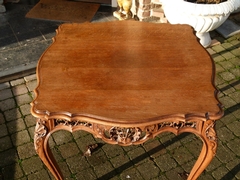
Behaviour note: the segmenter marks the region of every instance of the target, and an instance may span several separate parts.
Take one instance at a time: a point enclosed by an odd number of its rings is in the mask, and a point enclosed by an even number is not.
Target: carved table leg
[[[215,121],[211,120],[209,120],[204,122],[203,123],[203,127],[201,133],[201,135],[198,135],[201,139],[203,142],[203,146],[200,154],[197,160],[188,177],[188,180],[196,180],[208,165],[209,165],[216,153],[217,144],[217,140],[216,133],[214,129]]]
[[[50,136],[49,127],[50,121],[46,121],[39,119],[38,118],[36,125],[35,131],[34,140],[35,149],[40,158],[53,175],[57,180],[62,180],[63,178],[63,177],[54,157],[49,147],[48,140]]]

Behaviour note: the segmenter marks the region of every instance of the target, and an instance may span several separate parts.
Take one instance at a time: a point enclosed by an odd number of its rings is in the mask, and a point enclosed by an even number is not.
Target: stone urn
[[[193,3],[182,0],[161,0],[162,2],[164,13],[169,23],[174,24],[187,24],[193,27],[196,32],[196,36],[200,39],[200,43],[205,47],[208,47],[211,43],[211,38],[209,32],[219,27],[227,19],[229,15],[240,7],[240,0],[228,0],[224,2],[217,4],[201,4]]]

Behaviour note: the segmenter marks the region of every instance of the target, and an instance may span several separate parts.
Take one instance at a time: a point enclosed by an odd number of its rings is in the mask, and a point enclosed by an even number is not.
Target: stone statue
[[[124,20],[131,19],[132,17],[131,8],[132,4],[132,0],[117,0],[118,6],[119,6],[119,10],[114,12],[113,15],[120,20]]]

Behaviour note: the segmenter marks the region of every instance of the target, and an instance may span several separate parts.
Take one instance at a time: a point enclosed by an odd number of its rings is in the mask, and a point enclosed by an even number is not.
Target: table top
[[[128,124],[148,122],[166,118],[178,117],[185,118],[198,117],[203,119],[218,119],[223,115],[216,96],[216,90],[214,84],[215,67],[210,55],[200,44],[191,27],[187,25],[180,25],[160,24],[132,21],[117,21],[115,22],[75,24],[64,24],[59,27],[53,43],[44,53],[41,57],[38,63],[37,70],[38,86],[35,90],[36,97],[32,104],[32,114],[37,117],[42,117],[57,118],[64,117],[69,119],[74,118],[83,117],[89,120],[110,123]]]

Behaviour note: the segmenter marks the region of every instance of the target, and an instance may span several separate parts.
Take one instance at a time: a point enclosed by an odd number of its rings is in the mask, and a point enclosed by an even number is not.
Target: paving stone
[[[148,156],[143,147],[140,146],[135,149],[131,151],[128,151],[127,154],[133,163],[136,165],[140,164],[144,162],[148,159]]]
[[[34,90],[37,86],[37,81],[35,80],[33,81],[28,81],[26,84],[27,87],[30,92],[33,91],[34,91]]]
[[[235,55],[230,52],[224,51],[226,52],[219,53],[226,59],[230,59],[235,57]]]
[[[125,146],[121,147],[123,148],[125,152],[128,152],[133,150],[139,147],[141,147],[141,145],[133,145],[129,146]]]
[[[79,148],[82,152],[85,152],[87,150],[87,146],[93,144],[97,143],[96,142],[92,135],[88,133],[87,134],[87,135],[82,138],[77,139],[76,142]]]
[[[166,150],[164,146],[160,143],[158,139],[152,139],[154,140],[150,140],[145,143],[144,144],[143,146],[148,154],[150,155],[150,157],[154,158],[166,153]]]
[[[185,172],[190,173],[195,164],[197,159],[193,159],[195,160],[189,161],[187,162],[182,165],[181,166],[181,167]]]
[[[230,86],[232,85],[228,83],[224,83],[220,85],[218,85],[218,89],[225,95],[231,94],[232,93],[236,91],[233,86]]]
[[[192,155],[196,158],[198,157],[201,151],[203,144],[201,140],[199,139],[195,139],[195,141],[191,141],[191,142],[185,144],[185,146]]]
[[[11,135],[12,143],[13,141],[14,146],[17,146],[30,142],[30,137],[27,130],[22,130],[24,131],[21,131],[17,133]]]
[[[95,173],[92,168],[88,168],[88,169],[83,170],[85,171],[77,172],[77,173],[75,177],[76,177],[76,179],[82,180],[86,179],[87,180],[97,179],[97,177]]]
[[[5,119],[3,113],[0,112],[0,125],[5,123]]]
[[[28,132],[29,132],[31,140],[32,139],[34,139],[35,126],[28,128]]]
[[[0,110],[3,111],[9,110],[15,108],[16,106],[16,104],[13,98],[11,98],[1,101],[0,106]]]
[[[234,159],[235,155],[233,152],[231,148],[229,148],[225,145],[223,145],[219,140],[218,145],[216,157],[220,160],[220,162],[224,163],[228,163],[230,161]]]
[[[27,126],[28,127],[35,126],[36,124],[36,118],[31,115],[27,115],[24,119]]]
[[[228,172],[227,168],[226,168],[222,166],[216,169],[216,170],[212,172],[213,177],[216,179],[223,179],[221,178],[225,176],[224,175],[228,173]]]
[[[168,135],[160,138],[161,143],[164,145],[167,150],[173,150],[179,147],[180,145],[181,147],[181,144],[177,136],[172,133],[171,133]]]
[[[168,180],[165,175],[166,174],[162,174],[157,177],[150,179],[153,180]]]
[[[230,69],[230,71],[233,75],[234,74],[235,77],[239,78],[240,76],[240,68],[233,68],[235,69]]]
[[[222,72],[226,70],[222,67],[222,64],[215,64],[216,72]]]
[[[31,103],[33,99],[32,98],[29,94],[21,94],[23,95],[15,96],[16,101],[19,106],[27,104],[30,104]],[[30,107],[29,110],[27,111],[30,111]]]
[[[116,176],[117,174],[117,173],[110,162],[108,161],[105,162],[100,165],[94,167],[94,170],[99,180],[100,179],[110,179]]]
[[[217,134],[218,132],[218,139],[222,141],[224,143],[225,143],[229,141],[230,141],[230,140],[235,138],[234,134],[226,127],[221,127],[223,128],[218,129]]]
[[[28,90],[25,84],[20,84],[22,85],[18,85],[13,87],[12,88],[13,93],[15,96],[24,94],[28,93]]]
[[[15,86],[25,83],[24,79],[22,78],[18,79],[15,80],[11,81],[10,82],[11,86]]]
[[[226,71],[225,72],[219,73],[222,78],[226,81],[230,81],[236,78],[235,75],[230,72]]]
[[[172,154],[174,159],[181,165],[193,159],[194,158],[192,154],[188,152],[190,151],[186,150],[188,149],[184,147],[180,147],[176,149],[172,152]]]
[[[6,121],[10,121],[18,119],[22,117],[22,115],[19,110],[18,108],[13,108],[15,109],[8,110],[4,112],[4,116],[5,114]]]
[[[235,140],[230,141],[227,145],[237,156],[240,156],[240,139],[238,138],[233,139]]]
[[[234,48],[230,42],[225,42],[221,44],[223,48],[227,49],[225,50],[230,50],[234,49]]]
[[[32,142],[25,144],[17,147],[17,151],[20,158],[20,159],[24,159],[29,158],[36,155],[36,151],[35,151],[33,142]]]
[[[240,57],[236,57],[229,60],[233,65],[234,63],[235,67],[240,67]]]
[[[225,112],[225,115],[219,120],[222,122],[226,125],[227,125],[235,121],[236,121],[236,117],[232,114],[230,113],[226,114]]]
[[[138,170],[144,179],[150,179],[156,177],[160,174],[160,170],[155,164],[155,162],[148,160],[150,161],[147,161],[143,163],[138,166],[137,167]]]
[[[206,48],[206,49],[210,55],[213,55],[217,53],[210,48]]]
[[[32,174],[30,174],[27,176],[28,180],[44,180],[42,179],[47,180],[51,180],[51,178],[50,178],[48,173],[45,169],[41,169],[43,170],[40,170]]]
[[[231,50],[231,53],[235,55],[236,56],[240,56],[240,48],[236,48],[236,49]]]
[[[52,134],[53,138],[57,145],[61,145],[62,144],[67,143],[73,140],[73,137],[70,132],[62,130],[58,131]]]
[[[79,154],[80,151],[79,150],[75,142],[69,142],[69,143],[58,146],[60,147],[58,148],[61,153],[61,154],[64,159],[68,158],[77,154]]]
[[[105,161],[109,161],[109,159],[106,155],[102,149],[97,149],[99,150],[94,151],[91,156],[88,156],[87,159],[90,165],[94,167],[94,166],[101,165],[101,164],[107,162]]]
[[[215,180],[210,174],[206,174],[202,173],[199,177],[198,180]]]
[[[126,169],[127,168],[129,168],[133,166],[133,164],[130,160],[128,156],[124,154],[120,154],[119,156],[115,156],[115,157],[110,159],[110,161],[118,173],[120,173]]]
[[[215,78],[215,85],[219,85],[225,83],[224,79],[219,75],[216,75]]]
[[[218,120],[215,126],[215,130],[216,130],[218,136],[218,130],[224,127],[225,125],[222,121]]]
[[[237,104],[236,103],[232,98],[231,98],[227,96],[223,96],[225,97],[222,97],[219,99],[222,104],[223,104],[225,108],[229,108]]]
[[[236,39],[234,40],[233,40],[230,42],[232,45],[237,47],[238,45],[239,47],[239,41],[240,40]],[[233,36],[233,38],[234,38],[234,37]],[[234,53],[233,52],[233,54],[234,54]]]
[[[209,164],[205,170],[205,171],[210,172],[214,170],[223,164],[222,163],[216,156],[212,159],[212,160],[210,164]]]
[[[184,171],[182,168],[178,167],[175,168],[171,170],[166,172],[166,177],[170,180],[183,180],[183,178],[179,176],[179,173],[183,173]]]
[[[16,132],[24,130],[26,127],[24,122],[23,119],[16,119],[18,120],[14,120],[8,123],[7,122],[7,127],[10,134],[16,133]]]
[[[13,96],[11,89],[7,88],[7,89],[0,90],[0,101],[3,100],[10,98],[14,97]]]
[[[43,164],[42,161],[38,158],[40,157],[34,156],[28,159],[23,160],[21,163],[23,169],[26,174],[27,175],[28,175],[41,170],[43,168]]]
[[[86,169],[90,168],[90,165],[86,159],[86,157],[85,156],[77,155],[78,156],[74,156],[66,159],[67,164],[72,174],[76,174],[77,172],[82,171]]]
[[[181,143],[185,145],[186,144],[188,144],[194,141],[196,141],[200,140],[197,136],[192,133],[183,133],[177,136],[177,137]]]
[[[31,108],[30,104],[25,104],[21,106],[20,105],[20,109],[23,115],[24,116],[32,114],[31,113]],[[28,97],[29,97],[29,96],[28,95]]]
[[[21,168],[19,164],[14,164],[4,167],[3,171],[3,175],[4,179],[9,180],[13,179],[17,179],[23,176],[24,175]]]
[[[51,135],[48,140],[48,143],[50,148],[53,147],[57,146],[52,137]],[[31,135],[31,137],[32,137],[32,136]]]
[[[14,164],[18,158],[17,155],[16,150],[14,149],[9,149],[0,153],[0,159],[1,159],[0,163],[0,167],[3,167],[9,165]]]
[[[53,146],[50,146],[51,150],[51,151],[57,163],[66,162],[66,159],[63,159],[63,158],[59,150],[58,151],[58,146],[56,145],[52,147]]]
[[[0,127],[0,137],[4,137],[4,136],[8,135],[7,126],[5,124],[1,124]]]
[[[236,90],[240,90],[240,80],[236,79],[233,80],[228,83]]]
[[[140,173],[139,172],[136,168],[130,167],[132,168],[129,168],[124,171],[120,174],[121,179],[126,180],[126,179],[137,180],[144,180]]]
[[[225,47],[224,49],[222,45],[215,45],[217,46],[213,46],[212,48],[215,52],[219,53],[220,52],[224,52],[225,51]]]
[[[236,179],[240,179],[240,173],[239,169],[240,169],[239,159],[237,158],[234,159],[234,160],[228,163],[227,164],[226,166],[229,171],[229,172],[231,175],[236,177]]]
[[[28,82],[32,81],[37,79],[36,74],[31,74],[33,75],[25,76],[24,79],[27,83]]]
[[[12,144],[11,140],[9,136],[5,136],[5,137],[0,138],[0,152],[8,149],[12,148]]]
[[[89,135],[89,133],[85,131],[81,130],[77,131],[72,132],[72,134],[75,140],[76,139],[80,139],[78,138],[83,137]]]
[[[121,146],[117,145],[113,145],[105,144],[102,148],[106,154],[109,158],[114,158],[112,157],[118,156],[122,154],[123,154],[123,150]]]
[[[5,88],[10,88],[10,83],[8,82],[3,82],[5,83],[0,83],[0,90],[7,89]]]
[[[235,67],[235,65],[231,63],[231,62],[227,60],[228,61],[222,61],[217,63],[220,65],[225,69],[223,70],[227,70]],[[219,71],[218,70],[218,72],[219,72]]]
[[[156,160],[154,160],[161,170],[161,171],[165,171],[164,172],[176,167],[177,165],[177,161],[176,163],[175,159],[171,158],[173,157],[168,154],[164,154],[156,158],[154,159]]]
[[[218,62],[225,61],[225,58],[219,54],[215,53],[217,54],[212,55],[212,57],[214,61],[214,62]]]
[[[240,119],[240,105],[238,104],[239,105],[235,105],[234,108],[230,109],[229,111],[238,119]]]
[[[60,162],[58,162],[59,168],[60,168],[63,175],[64,178],[65,176],[65,179],[75,179],[75,174],[72,174],[69,169],[66,163],[67,162],[62,161]],[[54,177],[50,179],[56,179]]]
[[[238,120],[239,121],[235,121],[232,123],[227,125],[228,129],[234,133],[234,135],[235,135],[239,137],[240,137],[240,130],[239,129],[240,125],[240,121]]]

